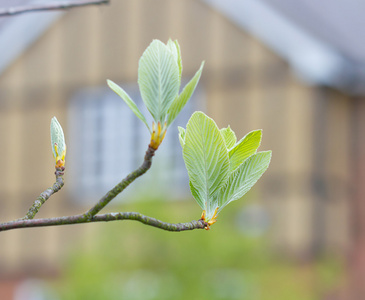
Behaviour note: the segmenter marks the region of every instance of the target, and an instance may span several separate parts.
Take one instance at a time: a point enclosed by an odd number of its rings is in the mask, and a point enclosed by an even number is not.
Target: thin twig
[[[85,213],[84,216],[86,219],[90,219],[103,209],[104,207],[120,193],[131,183],[137,178],[142,175],[150,168],[152,163],[152,159],[156,150],[149,145],[145,155],[144,160],[141,166],[133,172],[131,173],[118,184],[98,201],[98,203]]]
[[[6,8],[0,8],[0,16],[9,16],[23,13],[39,11],[60,10],[68,9],[70,8],[91,5],[96,5],[107,4],[111,1],[107,0],[78,0],[74,1],[50,2],[39,4],[32,4],[28,6],[21,6]]]
[[[64,225],[100,222],[105,222],[121,220],[133,220],[138,221],[146,225],[169,231],[182,231],[198,229],[209,229],[209,225],[203,220],[192,221],[188,223],[167,223],[157,219],[143,215],[137,212],[121,212],[96,215],[101,210],[113,199],[127,187],[131,183],[137,178],[147,172],[151,168],[152,160],[156,150],[150,146],[148,146],[142,165],[137,169],[126,177],[103,197],[90,210],[83,214],[69,216],[50,218],[34,219],[34,217],[42,205],[51,195],[59,190],[63,185],[63,174],[64,168],[56,171],[56,182],[53,186],[42,193],[29,210],[25,218],[8,222],[0,223],[0,232],[14,229]]]
[[[91,219],[86,219],[84,214],[78,215],[52,218],[36,219],[25,220],[23,219],[13,221],[0,224],[0,232],[14,229],[27,228],[41,227],[63,225],[79,224],[83,223],[104,222],[123,220],[133,220],[138,221],[146,225],[169,231],[175,232],[198,229],[206,229],[210,227],[202,220],[192,221],[188,223],[167,223],[157,219],[140,214],[136,212],[120,212],[118,213],[111,213],[93,216]]]
[[[27,220],[28,219],[33,219],[38,212],[41,207],[53,194],[57,192],[63,187],[64,183],[63,177],[65,168],[61,167],[56,169],[55,173],[56,177],[56,181],[53,185],[53,186],[47,189],[43,192],[40,195],[29,209],[26,215],[23,219]]]

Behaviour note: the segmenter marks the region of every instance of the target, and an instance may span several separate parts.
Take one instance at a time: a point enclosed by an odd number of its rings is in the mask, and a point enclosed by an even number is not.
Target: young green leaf
[[[170,50],[174,57],[177,63],[178,59],[178,50],[175,43],[170,39],[169,39],[166,45],[169,50]]]
[[[138,118],[143,121],[151,133],[151,130],[144,115],[140,111],[135,103],[125,91],[118,85],[112,81],[111,80],[107,80],[107,83],[110,88],[125,101],[125,102]]]
[[[199,189],[196,189],[192,183],[193,182],[189,181],[189,184],[191,192],[194,198],[197,202],[200,207],[204,210],[206,209],[206,202],[204,202],[204,196],[200,194],[200,193]]]
[[[181,84],[182,68],[182,63],[180,47],[177,40],[173,41],[170,39],[169,38],[167,45],[167,46],[173,54],[177,62],[179,69],[179,85]]]
[[[180,46],[177,40],[174,41],[177,51],[178,55],[178,56],[177,60],[179,69],[179,73],[180,81],[181,83],[181,77],[183,68],[182,63],[181,53]]]
[[[185,142],[185,129],[179,126],[178,125],[179,136],[179,140],[182,147],[183,149]]]
[[[157,122],[165,123],[167,112],[172,102],[178,95],[180,83],[179,80],[179,68],[176,57],[169,48],[159,40],[154,40],[148,47],[143,54],[139,62],[138,77],[138,82],[142,98],[146,106],[150,112],[154,120]]]
[[[208,217],[214,213],[207,210],[211,207],[210,202],[225,184],[228,177],[229,165],[229,156],[222,136],[217,126],[213,120],[201,112],[195,112],[188,122],[185,134],[185,143],[183,147],[183,156],[188,172],[193,195],[200,206],[205,207]]]
[[[229,150],[230,164],[230,172],[232,172],[239,166],[249,157],[256,152],[260,144],[262,136],[262,131],[260,130],[256,130],[249,133],[237,143],[234,147]]]
[[[51,143],[53,155],[56,161],[56,165],[63,166],[64,164],[66,152],[66,145],[63,130],[61,126],[56,117],[53,117],[51,120],[50,130],[51,138]]]
[[[224,128],[220,129],[220,131],[224,139],[226,146],[228,150],[232,148],[235,144],[237,139],[235,134],[233,130],[232,130],[229,125],[227,128]]]
[[[172,123],[191,97],[199,81],[202,71],[204,65],[203,61],[199,69],[194,76],[184,88],[181,94],[177,97],[175,99],[172,103],[169,109],[168,116],[168,120],[167,124],[168,126]]]
[[[229,203],[240,198],[251,189],[251,188],[257,181],[267,169],[270,163],[271,157],[271,151],[264,151],[252,155],[243,162],[235,171],[231,173],[225,185],[221,190],[217,197],[218,202],[219,210],[220,211]]]

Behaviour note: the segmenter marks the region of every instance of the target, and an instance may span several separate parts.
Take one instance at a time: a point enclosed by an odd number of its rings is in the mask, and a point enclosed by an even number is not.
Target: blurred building
[[[155,0],[113,1],[107,6],[85,7],[63,12],[41,12],[0,18],[0,135],[1,139],[0,158],[0,219],[4,221],[22,217],[38,194],[53,183],[53,165],[49,137],[49,122],[55,114],[65,130],[68,151],[65,188],[42,207],[39,217],[48,217],[79,213],[85,210],[130,170],[139,165],[148,142],[148,136],[144,126],[106,86],[106,79],[111,79],[126,88],[136,101],[140,103],[136,82],[139,57],[153,39],[177,39],[181,46],[183,62],[183,77],[187,80],[192,77],[202,61],[206,62],[200,84],[193,98],[172,130],[149,176],[133,191],[141,190],[142,185],[150,191],[173,198],[190,197],[177,136],[176,125],[185,125],[193,110],[203,110],[216,121],[219,127],[231,126],[240,138],[253,129],[263,128],[263,141],[260,149],[274,151],[271,166],[250,195],[268,212],[273,250],[296,257],[307,258],[327,250],[344,251],[349,247],[352,205],[359,199],[355,174],[364,163],[363,155],[364,139],[361,135],[365,110],[361,95],[364,91],[363,74],[364,51],[350,45],[353,40],[338,36],[343,42],[342,49],[337,40],[326,39],[330,29],[315,22],[324,21],[321,17],[311,19],[311,9],[287,7],[283,1],[245,1],[186,0],[182,1]],[[72,237],[88,236],[97,229],[86,226],[72,226],[72,228],[47,228],[11,231],[0,233],[0,273],[18,276],[28,272],[35,273],[51,272],[58,269],[60,254],[70,247]],[[329,9],[326,18],[334,14]]]

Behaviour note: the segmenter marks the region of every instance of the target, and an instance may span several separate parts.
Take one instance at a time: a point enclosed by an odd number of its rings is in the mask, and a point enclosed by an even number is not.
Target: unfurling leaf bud
[[[53,117],[51,121],[50,131],[51,133],[51,142],[53,154],[56,161],[56,168],[63,167],[65,163],[66,147],[64,135],[62,128],[58,121],[56,117]]]
[[[152,125],[151,141],[149,146],[155,150],[157,150],[159,146],[162,142],[166,134],[167,128],[166,121],[162,127],[160,122],[159,121],[156,128],[156,123],[153,122]]]

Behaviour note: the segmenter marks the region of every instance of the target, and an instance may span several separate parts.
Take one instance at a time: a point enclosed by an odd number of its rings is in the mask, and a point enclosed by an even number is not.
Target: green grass
[[[240,206],[235,203],[222,212],[216,224],[208,231],[203,230],[175,233],[166,232],[131,221],[113,222],[106,224],[94,224],[89,226],[99,226],[95,246],[86,251],[75,251],[70,254],[62,278],[53,284],[61,299],[73,300],[86,299],[90,300],[153,299],[159,300],[168,299],[204,299],[277,300],[311,300],[318,299],[335,284],[341,274],[341,264],[334,259],[326,259],[309,265],[291,263],[277,259],[270,251],[265,237],[255,238],[246,236],[237,228],[236,213]],[[170,222],[184,222],[200,218],[199,206],[191,202],[156,202],[152,201],[122,206],[123,211],[137,211]]]

